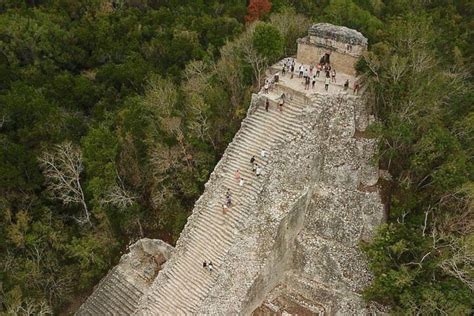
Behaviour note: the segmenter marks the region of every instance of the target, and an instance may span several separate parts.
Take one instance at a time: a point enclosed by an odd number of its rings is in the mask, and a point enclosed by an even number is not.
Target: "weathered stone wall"
[[[383,207],[376,183],[378,178],[378,168],[371,160],[375,152],[375,140],[354,137],[356,130],[365,130],[370,120],[364,100],[359,97],[341,95],[326,98],[323,109],[314,111],[309,116],[314,123],[313,128],[319,149],[312,149],[319,152],[317,178],[308,183],[312,189],[309,205],[305,209],[305,222],[295,240],[296,249],[293,254],[293,260],[280,282],[267,296],[262,305],[255,311],[255,315],[281,314],[285,312],[303,315],[319,314],[338,315],[365,315],[380,311],[380,306],[366,304],[360,294],[363,288],[370,282],[371,276],[368,270],[366,259],[358,247],[360,241],[370,239],[378,225],[383,222]],[[360,183],[366,183],[373,186],[371,191],[360,191]],[[314,145],[306,140],[299,148],[310,148]]]
[[[321,46],[316,46],[311,44],[304,40],[300,40],[298,43],[297,56],[298,63],[318,65],[320,59],[326,52],[330,51],[328,48]],[[330,61],[336,71],[355,76],[356,72],[354,67],[358,60],[358,57],[351,56],[337,51],[331,51]]]
[[[355,65],[359,58],[367,50],[367,39],[360,33],[354,30],[325,23],[319,23],[312,26],[309,30],[307,36],[298,40],[297,60],[301,63],[317,65],[321,58],[325,53],[330,52],[330,60],[331,64],[337,71],[354,76],[356,75],[355,69]]]
[[[323,38],[309,35],[311,36],[305,37],[307,45],[308,44],[319,46],[327,49],[332,51],[336,51],[342,54],[346,54],[356,58],[362,55],[365,50],[366,50],[366,46],[349,44],[348,43],[340,42],[334,39]]]
[[[273,249],[268,256],[267,262],[256,278],[246,295],[247,301],[243,302],[243,309],[239,312],[244,315],[250,314],[260,305],[267,295],[281,280],[287,270],[291,269],[291,265],[295,248],[296,238],[302,227],[304,222],[305,213],[311,193],[305,192],[294,204],[290,209],[288,214],[281,222],[278,228]]]

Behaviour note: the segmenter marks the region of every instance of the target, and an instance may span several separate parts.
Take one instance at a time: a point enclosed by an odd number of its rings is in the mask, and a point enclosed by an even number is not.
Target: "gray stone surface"
[[[303,132],[273,151],[274,162],[256,205],[255,213],[248,221],[234,245],[230,250],[216,282],[198,312],[204,315],[240,314],[246,315],[257,309],[256,314],[262,311],[262,306],[270,306],[281,313],[298,310],[302,313],[316,313],[320,311],[331,314],[370,314],[376,307],[366,306],[359,293],[370,280],[366,260],[358,248],[359,241],[370,238],[376,226],[383,221],[383,208],[378,191],[364,192],[359,190],[360,183],[366,181],[366,174],[358,171],[363,169],[378,170],[370,161],[373,151],[365,152],[364,147],[372,148],[376,140],[353,138],[358,112],[355,107],[360,106],[360,98],[341,93],[325,96],[315,95],[310,98],[301,118]],[[286,277],[291,272],[291,278]]]
[[[94,291],[80,307],[75,315],[102,315],[130,315],[134,313],[140,299],[146,290],[151,284],[164,262],[171,257],[174,250],[170,245],[160,240],[144,238],[137,241],[129,247],[129,252],[122,256],[118,265],[113,268],[100,282],[95,288]]]
[[[330,39],[349,44],[356,45],[367,46],[368,41],[361,33],[353,29],[348,28],[343,26],[337,26],[332,24],[326,23],[318,23],[311,26],[308,32],[310,36],[314,36],[319,37]]]

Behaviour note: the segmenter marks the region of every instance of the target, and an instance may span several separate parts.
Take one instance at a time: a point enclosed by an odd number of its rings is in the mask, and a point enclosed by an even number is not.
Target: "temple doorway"
[[[319,62],[321,65],[330,64],[330,52],[326,52],[320,59],[320,62]]]

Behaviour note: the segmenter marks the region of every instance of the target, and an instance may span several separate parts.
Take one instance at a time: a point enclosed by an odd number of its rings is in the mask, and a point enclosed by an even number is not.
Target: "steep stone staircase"
[[[277,108],[278,98],[283,90],[277,87],[272,93],[255,95],[247,116],[242,123],[242,126],[212,174],[203,196],[199,199],[191,216],[178,242],[174,256],[165,265],[152,286],[148,294],[144,296],[137,313],[148,315],[170,315],[195,313],[200,307],[219,275],[219,269],[239,230],[256,209],[255,202],[260,191],[267,171],[271,168],[272,149],[288,140],[301,131],[302,125],[300,121],[307,99],[304,95],[295,91],[291,95],[285,90],[288,96],[282,111]],[[233,206],[223,215],[222,206],[225,202],[225,193],[227,189],[231,189]],[[262,167],[263,173],[259,178],[253,173],[250,161],[251,156],[256,156],[257,164]],[[204,260],[213,262],[214,270],[211,272],[201,266]],[[241,187],[234,176],[236,170],[239,170],[245,184]],[[269,111],[265,111],[265,100],[268,96],[271,103]],[[262,159],[260,154],[263,149],[268,155]]]
[[[161,240],[144,238],[129,246],[129,252],[121,257],[119,264],[112,269],[101,281],[95,288],[93,293],[89,296],[86,302],[80,307],[76,313],[77,316],[90,315],[130,315],[134,313],[137,305],[155,277],[161,266],[161,263],[170,257],[173,252],[173,248]]]
[[[78,311],[76,315],[130,315],[134,312],[134,308],[142,295],[143,295],[142,289],[127,281],[127,277],[124,273],[116,272],[117,268],[113,269],[110,274],[110,275],[99,283],[97,293],[89,298],[87,304],[87,308],[83,308]]]

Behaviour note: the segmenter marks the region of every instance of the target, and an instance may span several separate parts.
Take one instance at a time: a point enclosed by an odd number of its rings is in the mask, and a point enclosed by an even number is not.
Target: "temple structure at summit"
[[[355,76],[355,65],[358,60],[367,49],[367,39],[361,33],[346,27],[336,26],[326,23],[319,23],[310,27],[307,36],[298,40],[297,60],[302,63],[315,65],[321,61],[325,56],[329,56],[331,64],[335,65],[336,71]]]
[[[268,94],[263,91],[254,94],[245,119],[211,175],[175,247],[166,246],[159,242],[152,247],[137,246],[121,260],[122,266],[114,268],[79,309],[77,315],[281,315],[285,314],[312,315],[325,314],[366,315],[381,308],[363,301],[361,291],[372,280],[366,260],[359,248],[360,241],[369,240],[384,217],[379,185],[379,169],[373,158],[376,152],[376,140],[364,137],[364,132],[372,120],[364,97],[343,86],[348,79],[351,88],[356,80],[354,66],[367,47],[367,39],[355,30],[328,24],[315,24],[309,29],[308,36],[299,40],[296,61],[296,70],[301,65],[306,68],[328,59],[338,76],[325,91],[323,73],[316,79],[315,88],[306,89],[299,76],[282,75]],[[232,206],[224,213],[222,206],[228,188],[232,195]],[[263,173],[257,177],[249,161],[254,155]],[[268,79],[283,67],[283,61],[268,69]],[[212,261],[214,269],[210,271],[202,266],[203,261]],[[242,186],[235,178],[236,169],[246,181]],[[284,92],[285,102],[281,110],[277,106]],[[271,103],[267,112],[264,106],[267,100]]]

